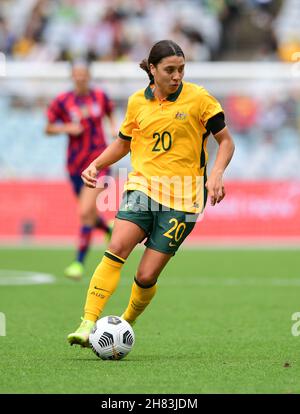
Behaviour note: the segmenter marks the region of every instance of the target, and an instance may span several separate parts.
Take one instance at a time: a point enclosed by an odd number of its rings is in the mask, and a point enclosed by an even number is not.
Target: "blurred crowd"
[[[265,95],[235,94],[228,95],[223,102],[227,120],[236,142],[236,155],[230,173],[232,178],[247,179],[300,179],[298,168],[300,158],[300,90],[288,88],[283,92],[269,90]]]
[[[0,50],[11,61],[70,61],[79,57],[97,61],[138,61],[144,58],[152,43],[163,38],[171,38],[182,46],[188,61],[240,60],[291,61],[295,52],[300,53],[300,0],[0,0]],[[243,95],[235,84],[226,91],[217,87],[212,91],[220,100],[225,110],[227,120],[236,142],[236,154],[229,172],[232,179],[280,179],[300,178],[300,88],[288,81],[279,87],[275,81],[266,83],[264,92],[259,84],[254,85]],[[43,140],[45,100],[49,98],[43,85],[41,98],[36,89],[36,84],[14,80],[13,84],[3,82],[0,103],[1,132],[0,137],[0,179],[10,178],[21,175],[24,179],[32,178],[41,173],[45,178],[60,179],[64,173],[63,148],[66,144],[65,140]],[[117,104],[117,114],[120,122],[124,114],[124,99],[118,95]],[[109,89],[110,93],[120,93],[118,87]],[[32,89],[37,96],[31,101]],[[54,86],[52,81],[49,85],[54,94]],[[26,159],[22,165],[15,160]]]
[[[258,89],[253,88],[253,93],[241,93],[237,91],[226,94],[217,93],[225,112],[227,122],[235,140],[236,146],[236,154],[227,173],[228,177],[235,180],[292,179],[300,179],[300,89],[286,87],[276,90],[271,85],[262,93],[258,93]],[[51,179],[60,180],[65,177],[64,157],[67,138],[63,136],[58,139],[46,139],[43,133],[45,126],[45,107],[33,106],[29,108],[24,106],[11,106],[9,101],[0,99],[0,121],[1,125],[0,144],[1,151],[0,158],[0,180],[11,179],[16,177],[24,179]],[[116,108],[116,114],[119,125],[124,117],[125,102],[119,102]],[[210,138],[209,143],[210,163],[214,158],[214,152],[217,148],[214,140]],[[130,159],[123,159],[119,167],[130,168]],[[107,128],[108,143],[112,139]]]
[[[124,60],[137,61],[145,57],[145,53],[156,40],[170,38],[179,43],[186,52],[188,61],[202,61],[232,59],[259,59],[284,57],[280,37],[285,35],[286,4],[290,2],[292,9],[297,6],[298,0],[292,6],[293,0],[0,0],[0,49],[10,60],[60,61],[82,57],[96,61],[120,61]],[[289,38],[295,40],[294,34],[289,32]],[[282,11],[283,17],[278,23]],[[294,30],[298,31],[298,24]]]

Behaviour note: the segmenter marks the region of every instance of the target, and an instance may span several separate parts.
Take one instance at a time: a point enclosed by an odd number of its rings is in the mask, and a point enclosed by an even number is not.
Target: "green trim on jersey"
[[[175,102],[182,91],[183,85],[182,81],[181,83],[176,91],[168,96],[166,99],[167,100],[173,102]],[[151,85],[154,85],[151,82],[145,90],[144,93],[145,98],[149,100],[154,99],[154,96],[153,91],[151,87]]]

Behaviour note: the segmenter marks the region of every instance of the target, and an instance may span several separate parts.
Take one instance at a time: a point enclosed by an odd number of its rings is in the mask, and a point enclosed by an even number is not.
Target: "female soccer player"
[[[117,136],[112,102],[102,90],[90,88],[90,76],[89,67],[83,62],[73,64],[72,77],[74,84],[74,90],[61,94],[50,103],[47,114],[48,122],[46,129],[47,134],[52,135],[64,133],[68,135],[69,139],[67,163],[67,167],[71,182],[79,204],[80,228],[80,234],[76,260],[65,269],[65,275],[70,278],[80,279],[84,271],[83,263],[89,248],[93,229],[98,228],[105,232],[108,239],[111,234],[111,228],[98,214],[96,206],[96,198],[103,189],[91,189],[84,185],[81,176],[82,171],[107,147],[104,134],[102,122],[104,117],[108,117],[112,136]],[[108,175],[109,169],[101,169],[98,175]]]
[[[183,82],[185,59],[183,51],[177,44],[169,40],[163,40],[153,45],[148,58],[139,65],[149,74],[150,82],[146,89],[137,91],[129,98],[126,116],[120,129],[119,136],[82,174],[83,181],[89,187],[94,188],[99,171],[118,161],[130,151],[133,171],[129,175],[126,183],[124,197],[116,217],[112,237],[107,250],[92,277],[87,294],[83,320],[79,328],[68,336],[69,343],[88,347],[88,338],[95,322],[100,316],[108,299],[116,289],[120,276],[121,269],[127,258],[136,245],[146,238],[145,250],[136,272],[128,305],[122,316],[127,321],[132,324],[148,305],[155,294],[157,279],[163,269],[193,228],[199,214],[204,210],[207,192],[212,206],[224,199],[223,174],[233,155],[234,144],[225,122],[224,114],[219,102],[203,88],[195,84]],[[210,175],[206,180],[206,167],[207,163],[206,142],[211,131],[219,146]]]

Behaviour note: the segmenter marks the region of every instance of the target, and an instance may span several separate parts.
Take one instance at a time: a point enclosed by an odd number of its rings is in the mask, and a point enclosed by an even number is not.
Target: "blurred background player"
[[[93,230],[97,228],[105,232],[107,241],[110,237],[111,227],[98,213],[96,205],[97,196],[104,188],[91,189],[84,186],[80,176],[82,171],[106,148],[105,136],[102,122],[104,117],[108,118],[112,137],[116,137],[116,127],[113,111],[113,103],[100,88],[90,88],[90,73],[88,65],[84,62],[78,62],[73,65],[72,70],[73,90],[60,94],[50,104],[47,111],[48,123],[45,130],[48,135],[67,134],[69,138],[67,161],[67,168],[71,183],[79,203],[80,233],[76,259],[65,270],[65,276],[76,280],[82,277],[84,268],[83,263],[90,245]],[[109,174],[109,168],[100,172],[99,177]]]

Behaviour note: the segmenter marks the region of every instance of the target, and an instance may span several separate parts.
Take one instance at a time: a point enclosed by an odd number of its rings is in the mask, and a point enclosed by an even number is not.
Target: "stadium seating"
[[[25,109],[8,109],[2,97],[0,101],[1,110],[0,115],[1,130],[0,139],[1,154],[0,159],[0,180],[11,179],[53,179],[60,180],[66,178],[65,159],[67,140],[66,136],[48,137],[44,134],[45,120],[43,108]],[[291,125],[286,125],[271,134],[254,126],[250,131],[242,133],[236,131],[232,128],[236,144],[236,154],[230,168],[227,173],[231,179],[293,179],[300,178],[300,171],[298,167],[300,162],[299,134],[296,128]],[[118,166],[129,168],[129,159],[125,158]],[[209,141],[209,148],[212,152],[211,160],[216,148],[212,140]],[[121,123],[122,111],[117,114]]]

